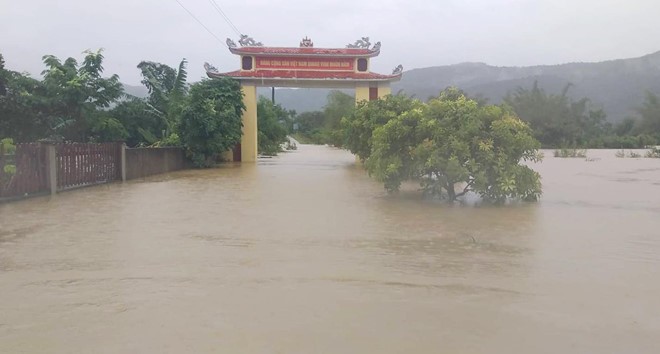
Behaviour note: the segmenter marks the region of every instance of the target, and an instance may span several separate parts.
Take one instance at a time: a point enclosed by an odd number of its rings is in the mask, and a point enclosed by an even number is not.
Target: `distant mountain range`
[[[660,95],[660,51],[639,58],[623,59],[592,63],[576,63],[523,67],[496,67],[481,63],[466,63],[417,69],[404,72],[402,80],[393,84],[391,92],[395,93],[401,90],[405,93],[425,100],[429,97],[437,95],[441,90],[449,86],[457,86],[473,96],[480,96],[488,99],[492,103],[499,103],[507,93],[519,87],[530,88],[536,80],[545,92],[558,93],[568,84],[573,84],[568,94],[576,99],[587,97],[598,107],[602,107],[608,115],[608,120],[615,122],[634,114],[635,108],[641,105],[647,90]],[[276,102],[287,108],[302,112],[322,109],[326,102],[327,89],[276,89]],[[271,95],[269,88],[260,88],[259,93],[267,97]],[[146,95],[146,88],[131,86],[126,86],[132,90],[139,89]],[[353,95],[352,90],[343,91]]]

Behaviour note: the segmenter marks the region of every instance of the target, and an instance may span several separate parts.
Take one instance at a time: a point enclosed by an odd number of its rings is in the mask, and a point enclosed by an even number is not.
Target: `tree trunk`
[[[454,183],[451,183],[449,181],[445,187],[447,191],[449,201],[453,201],[452,202],[456,200],[456,195]]]

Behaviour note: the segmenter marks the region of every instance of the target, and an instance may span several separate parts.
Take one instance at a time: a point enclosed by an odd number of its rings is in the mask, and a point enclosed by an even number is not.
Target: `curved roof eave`
[[[373,74],[379,76],[366,77],[368,76],[361,77],[357,76],[351,77],[301,77],[293,76],[289,77],[246,75],[235,75],[241,71],[235,72],[220,73],[207,71],[207,76],[210,78],[221,78],[226,77],[241,80],[250,80],[257,81],[261,80],[278,81],[298,81],[313,82],[315,81],[322,82],[390,82],[398,81],[402,78],[402,73],[395,75],[387,75]]]
[[[380,48],[374,50],[370,49],[352,48],[308,48],[286,47],[229,47],[230,53],[238,55],[273,56],[300,57],[312,57],[316,56],[323,57],[352,57],[356,58],[363,57],[373,57],[378,56],[380,52]]]

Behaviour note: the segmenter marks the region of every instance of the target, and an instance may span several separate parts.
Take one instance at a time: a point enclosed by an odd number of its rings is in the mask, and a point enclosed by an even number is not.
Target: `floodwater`
[[[0,205],[0,353],[656,353],[660,352],[660,159],[617,159],[612,151],[589,151],[590,160],[553,158],[551,153],[535,168],[543,175],[544,195],[540,203],[501,207],[445,204],[422,200],[414,189],[390,197],[357,166],[351,154],[326,147],[303,146],[297,151],[251,165],[228,165],[218,169],[183,171],[144,180],[93,187],[41,198]]]

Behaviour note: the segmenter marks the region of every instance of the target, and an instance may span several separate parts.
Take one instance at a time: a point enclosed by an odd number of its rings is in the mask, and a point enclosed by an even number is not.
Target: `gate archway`
[[[240,70],[222,73],[209,64],[205,63],[206,74],[211,78],[231,77],[240,81],[246,109],[243,113],[243,133],[239,147],[240,151],[233,151],[234,160],[239,159],[243,162],[255,162],[257,158],[258,135],[257,126],[257,87],[337,88],[354,89],[356,103],[365,100],[375,100],[391,93],[390,83],[401,79],[403,68],[400,64],[388,75],[370,72],[370,59],[379,55],[381,43],[377,42],[372,46],[367,36],[343,48],[315,48],[312,41],[306,37],[300,43],[299,47],[268,47],[242,34],[238,46],[232,39],[227,38],[227,45],[230,52],[240,57]]]

